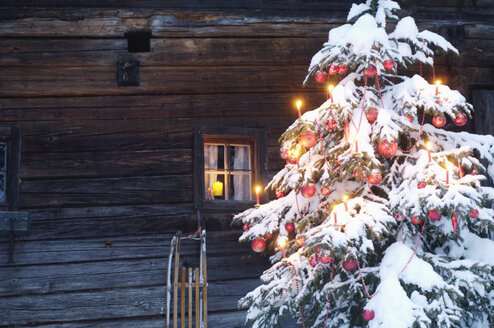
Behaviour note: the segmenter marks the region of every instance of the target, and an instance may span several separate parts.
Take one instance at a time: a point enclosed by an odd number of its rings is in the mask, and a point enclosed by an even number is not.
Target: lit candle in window
[[[435,94],[437,97],[438,93],[438,88],[441,83],[441,81],[439,80],[436,81],[436,87]]]
[[[296,105],[298,113],[298,117],[301,118],[301,110],[302,102],[301,100],[297,100],[296,103]]]
[[[347,196],[349,195],[344,195],[343,200],[345,208],[346,209],[344,210],[348,212],[348,208],[347,201],[349,197]]]
[[[328,93],[331,100],[331,103],[333,103],[333,99],[332,92],[334,88],[334,86],[330,84],[328,87]]]
[[[426,144],[426,148],[428,152],[428,161],[431,162],[431,153],[432,143],[429,141],[427,141]]]
[[[282,253],[283,258],[286,258],[285,252],[285,248],[288,241],[288,238],[285,236],[279,236],[277,242],[280,249]]]
[[[213,185],[213,194],[215,197],[218,196],[223,196],[223,183],[220,181],[216,181]]]
[[[259,196],[261,189],[261,187],[260,186],[256,186],[255,190],[256,194],[256,197],[257,205],[261,204],[260,203]]]

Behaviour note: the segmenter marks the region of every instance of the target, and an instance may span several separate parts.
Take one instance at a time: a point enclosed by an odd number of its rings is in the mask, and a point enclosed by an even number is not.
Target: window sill
[[[255,206],[255,201],[242,201],[220,200],[204,200],[200,207],[202,211],[209,212],[239,212],[249,208]]]

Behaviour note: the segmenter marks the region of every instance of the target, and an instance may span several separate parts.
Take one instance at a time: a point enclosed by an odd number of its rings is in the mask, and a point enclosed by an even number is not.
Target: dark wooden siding
[[[30,211],[32,222],[31,234],[16,242],[15,265],[7,265],[8,242],[0,240],[0,327],[22,326],[55,327],[163,327],[165,261],[172,232],[181,229],[192,231],[197,223],[193,203],[193,128],[197,126],[235,126],[267,129],[268,174],[274,173],[284,164],[279,160],[277,138],[296,117],[292,100],[301,95],[312,109],[325,99],[320,87],[312,83],[306,88],[301,87],[311,57],[325,41],[329,29],[344,22],[350,2],[292,1],[139,1],[52,1],[44,1],[42,9],[37,1],[3,1],[0,16],[0,124],[18,124],[23,128],[20,198],[20,209]],[[415,15],[421,27],[440,32],[460,49],[462,57],[448,56],[438,61],[437,74],[468,95],[472,89],[492,89],[494,69],[494,7],[487,2],[478,0],[479,10],[467,4],[462,13],[457,12],[456,1],[435,0],[426,3],[409,1],[405,6],[408,13]],[[234,327],[243,323],[243,312],[235,313],[236,301],[259,282],[257,278],[267,262],[236,242],[238,232],[228,230],[232,213],[201,212],[209,231],[210,327]],[[140,61],[140,86],[118,88],[116,78],[117,59],[128,56]],[[128,54],[125,31],[151,30],[151,52]],[[197,257],[191,246],[184,247],[184,260],[192,263]]]

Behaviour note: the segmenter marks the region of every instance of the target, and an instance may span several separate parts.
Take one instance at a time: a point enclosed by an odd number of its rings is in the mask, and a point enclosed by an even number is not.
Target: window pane
[[[224,169],[224,146],[220,145],[213,145],[205,144],[204,149],[204,165],[206,169]]]
[[[205,176],[205,199],[213,200],[216,199],[225,199],[225,179],[223,174],[205,173],[204,178]],[[216,192],[216,197],[215,195]]]
[[[251,196],[252,190],[250,180],[250,174],[246,175],[230,175],[229,192],[229,200],[251,200]]]
[[[5,143],[0,143],[0,170],[2,171],[6,171],[6,152],[7,148]]]
[[[5,203],[6,201],[6,174],[0,174],[0,203]]]
[[[230,170],[234,171],[237,170],[249,170],[250,166],[250,155],[249,146],[229,146],[230,156]]]

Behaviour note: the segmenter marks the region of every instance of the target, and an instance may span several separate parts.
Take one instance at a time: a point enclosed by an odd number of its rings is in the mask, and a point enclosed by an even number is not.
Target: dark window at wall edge
[[[479,134],[487,134],[494,135],[494,85],[489,87],[475,88],[471,90],[471,102],[474,107],[473,118],[473,127],[474,133]]]
[[[0,204],[0,211],[14,211],[18,210],[19,204],[19,175],[21,156],[21,128],[18,126],[0,126],[0,143],[5,144],[7,149],[6,164],[6,201],[1,203]]]
[[[266,180],[266,164],[267,156],[266,133],[265,129],[259,128],[221,127],[196,127],[194,130],[194,205],[196,210],[208,211],[225,212],[231,211],[232,212],[239,211],[254,205],[255,201],[238,201],[206,200],[204,193],[204,141],[205,137],[214,138],[221,138],[244,139],[248,141],[252,141],[254,148],[252,152],[255,168],[254,184],[260,184],[265,186]]]

